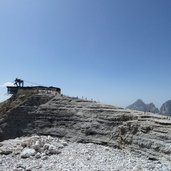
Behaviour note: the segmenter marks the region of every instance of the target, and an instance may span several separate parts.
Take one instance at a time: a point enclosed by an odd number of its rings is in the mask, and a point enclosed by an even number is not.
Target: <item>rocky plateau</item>
[[[60,156],[62,151],[70,147],[76,143],[79,149],[93,148],[101,148],[102,151],[108,147],[111,150],[121,150],[113,153],[117,153],[116,157],[125,152],[127,156],[123,162],[128,161],[130,154],[136,156],[134,167],[132,166],[125,167],[124,165],[116,167],[109,164],[105,167],[112,167],[105,170],[125,170],[132,170],[136,171],[141,170],[171,170],[171,118],[167,116],[146,112],[142,112],[120,108],[74,97],[70,97],[59,94],[55,96],[51,94],[43,93],[20,92],[8,100],[0,104],[0,138],[2,147],[0,151],[3,166],[3,156],[17,155],[21,160],[25,160],[35,158],[39,161],[45,156]],[[33,142],[25,143],[17,143],[23,145],[15,146],[16,150],[7,147],[3,144],[4,140],[15,139],[15,143],[17,137],[27,136],[26,138],[36,135]],[[92,168],[90,162],[88,167],[83,164],[82,168],[75,168],[70,166],[70,170],[101,170],[92,163]],[[28,170],[28,166],[23,168],[11,166],[8,170],[12,169]],[[141,162],[140,166],[136,166],[138,157]],[[60,170],[67,170],[66,167],[61,166]],[[150,163],[148,168],[144,163]],[[53,140],[49,143],[50,136]],[[0,167],[3,171],[4,166]],[[40,140],[44,136],[44,140]],[[23,137],[21,141],[25,141]],[[33,168],[29,170],[37,170]],[[112,160],[115,160],[114,155]],[[84,146],[80,147],[82,143]]]

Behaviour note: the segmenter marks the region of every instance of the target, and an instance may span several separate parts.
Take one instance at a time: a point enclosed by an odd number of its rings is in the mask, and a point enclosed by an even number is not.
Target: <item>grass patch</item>
[[[1,103],[0,104],[0,118],[3,118],[10,109],[14,108],[19,105],[23,103],[30,97],[34,94],[37,94],[34,91],[30,90],[20,90],[22,91],[18,91],[18,93],[12,96],[12,97],[5,101]]]

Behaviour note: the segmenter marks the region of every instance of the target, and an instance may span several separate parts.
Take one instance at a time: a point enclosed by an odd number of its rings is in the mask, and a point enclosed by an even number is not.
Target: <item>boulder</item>
[[[35,155],[36,153],[35,149],[25,148],[21,153],[21,158],[28,158]]]
[[[4,148],[0,148],[0,154],[3,155],[8,155],[12,153],[13,151],[13,150],[7,147],[2,147]]]
[[[61,153],[56,146],[52,145],[50,145],[48,151],[50,152],[48,153],[52,155],[55,154],[60,154]]]

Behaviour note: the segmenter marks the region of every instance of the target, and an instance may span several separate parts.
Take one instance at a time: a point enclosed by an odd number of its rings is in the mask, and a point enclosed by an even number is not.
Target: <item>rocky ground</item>
[[[163,159],[155,161],[148,160],[147,158],[138,154],[132,153],[127,150],[121,150],[113,148],[95,144],[89,143],[85,144],[77,143],[66,142],[65,140],[60,139],[49,136],[39,136],[35,135],[30,137],[24,137],[8,140],[1,142],[0,146],[0,170],[5,171],[39,171],[37,170],[46,171],[95,171],[171,171],[171,163],[169,163]]]
[[[136,171],[145,170],[171,170],[171,118],[147,112],[140,112],[102,104],[87,100],[60,95],[55,96],[51,94],[45,93],[20,92],[5,102],[0,105],[0,140],[3,143],[0,143],[1,165],[1,170],[48,170],[132,170]],[[27,136],[36,135],[40,136],[30,138]],[[51,139],[50,136],[63,139],[63,141],[56,138]],[[15,137],[24,137],[18,139]]]

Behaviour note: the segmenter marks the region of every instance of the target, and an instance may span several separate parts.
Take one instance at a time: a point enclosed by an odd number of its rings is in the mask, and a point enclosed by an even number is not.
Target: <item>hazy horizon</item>
[[[149,1],[125,0],[71,0],[53,0],[49,1],[43,0],[35,0],[23,1],[24,0],[10,1],[2,0],[0,3],[0,18],[1,22],[0,33],[0,58],[1,65],[0,70],[1,74],[0,83],[0,100],[5,98],[6,89],[4,87],[6,82],[12,83],[16,77],[46,86],[56,86],[62,88],[62,93],[71,96],[85,97],[99,101],[103,103],[124,107],[130,105],[138,99],[142,99],[146,103],[153,102],[158,108],[163,103],[171,99],[171,79],[169,79],[171,74],[171,9],[171,0],[153,0]]]

